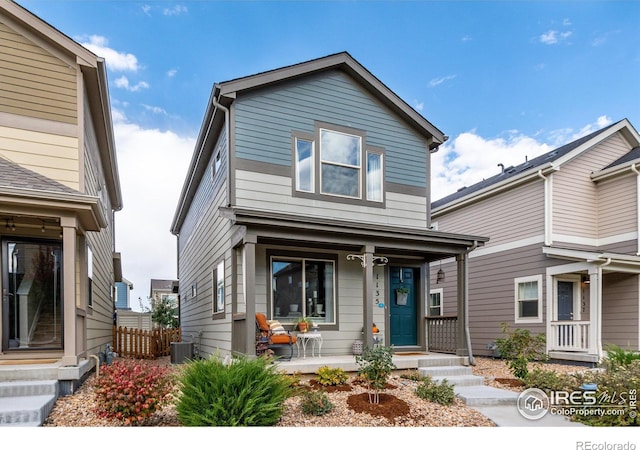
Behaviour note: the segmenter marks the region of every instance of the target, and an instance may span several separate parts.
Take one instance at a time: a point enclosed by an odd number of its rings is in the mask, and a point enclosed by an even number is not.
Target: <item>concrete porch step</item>
[[[55,380],[46,380],[42,381],[24,381],[0,382],[0,426],[41,426],[51,412],[59,394],[58,382]]]
[[[464,386],[454,386],[454,391],[457,397],[461,399],[467,406],[487,406],[510,405],[516,405],[519,394],[515,392],[484,385]]]

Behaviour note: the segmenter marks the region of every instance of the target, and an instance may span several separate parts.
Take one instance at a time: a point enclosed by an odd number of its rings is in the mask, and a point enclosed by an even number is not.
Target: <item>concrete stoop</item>
[[[51,412],[56,401],[59,395],[59,386],[57,380],[36,380],[32,381],[22,381],[0,382],[0,426],[41,426]]]

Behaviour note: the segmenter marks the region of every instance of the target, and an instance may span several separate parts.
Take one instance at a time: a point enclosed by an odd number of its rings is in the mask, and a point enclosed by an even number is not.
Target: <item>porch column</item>
[[[467,254],[461,254],[456,256],[457,268],[457,312],[456,335],[456,355],[461,356],[469,356],[469,350],[467,346],[467,332],[466,328],[467,316],[467,292]]]
[[[373,269],[374,265],[373,260],[373,256],[374,250],[373,246],[364,246],[363,253],[364,258],[362,262],[364,270],[363,271],[363,331],[364,347],[371,347],[373,344],[373,333],[372,329],[373,317],[373,308],[372,304],[373,300]]]
[[[77,238],[77,220],[73,217],[61,217],[61,221],[63,244],[62,243],[63,254],[62,263],[63,281],[64,341],[64,351],[62,361],[62,365],[76,366],[79,361],[78,354],[78,346],[79,332],[83,331],[78,329],[78,323],[76,319],[76,297],[77,293],[76,272]]]
[[[590,312],[589,339],[589,353],[598,355],[600,358],[602,355],[601,330],[601,324],[602,320],[601,316],[602,304],[602,269],[599,267],[589,269],[590,285],[590,302],[589,306]]]
[[[243,249],[244,257],[244,282],[246,310],[246,323],[245,332],[246,348],[245,355],[256,356],[256,334],[255,317],[256,309],[255,286],[255,264],[256,244],[257,240],[256,236],[246,236]]]

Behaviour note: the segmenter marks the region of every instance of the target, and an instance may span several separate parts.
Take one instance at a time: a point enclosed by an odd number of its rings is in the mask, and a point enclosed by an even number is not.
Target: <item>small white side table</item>
[[[303,359],[307,358],[306,357],[306,346],[310,341],[312,345],[311,350],[312,351],[311,356],[314,357],[315,355],[315,350],[316,344],[318,347],[318,357],[322,356],[321,355],[321,349],[323,341],[322,337],[320,332],[308,332],[306,333],[297,333],[296,337],[297,337],[296,343],[298,358],[300,355],[300,345],[302,345],[303,355]]]

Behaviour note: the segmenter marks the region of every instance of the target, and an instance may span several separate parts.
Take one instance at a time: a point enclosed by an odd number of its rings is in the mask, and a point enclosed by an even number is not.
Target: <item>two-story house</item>
[[[14,2],[2,0],[0,6],[0,281],[2,296],[0,306],[1,361],[41,361],[48,363],[53,376],[69,382],[71,390],[76,382],[94,363],[88,356],[94,355],[111,340],[114,305],[114,282],[120,278],[120,255],[114,252],[114,212],[121,209],[122,203],[114,143],[105,64],[102,59]]]
[[[514,167],[506,167],[496,175],[433,202],[432,217],[438,229],[450,232],[464,231],[490,236],[490,243],[472,254],[469,263],[469,321],[473,351],[478,354],[489,354],[487,346],[498,337],[502,337],[501,323],[506,322],[512,329],[521,328],[546,335],[547,351],[552,358],[594,363],[604,356],[607,344],[638,350],[640,343],[640,137],[632,125],[625,119]],[[456,269],[446,260],[441,269],[447,274],[443,282],[436,283],[436,267],[432,267],[432,283],[429,310],[431,317],[456,315]]]
[[[484,237],[430,230],[430,155],[446,140],[446,136],[346,53],[340,53],[214,85],[170,230],[177,236],[181,322],[183,333],[199,337],[201,354],[238,352],[255,355],[255,312],[261,312],[292,328],[300,316],[310,317],[319,327],[324,339],[322,354],[350,354],[354,340],[372,341],[372,322],[379,327],[384,342],[400,349],[426,349],[425,311],[429,263],[446,257],[457,258],[459,270],[466,270],[468,253],[486,241]],[[464,320],[460,320],[456,352],[467,354]],[[462,283],[457,290],[461,310],[465,310],[466,288]],[[402,287],[409,292],[401,301],[396,292]]]

